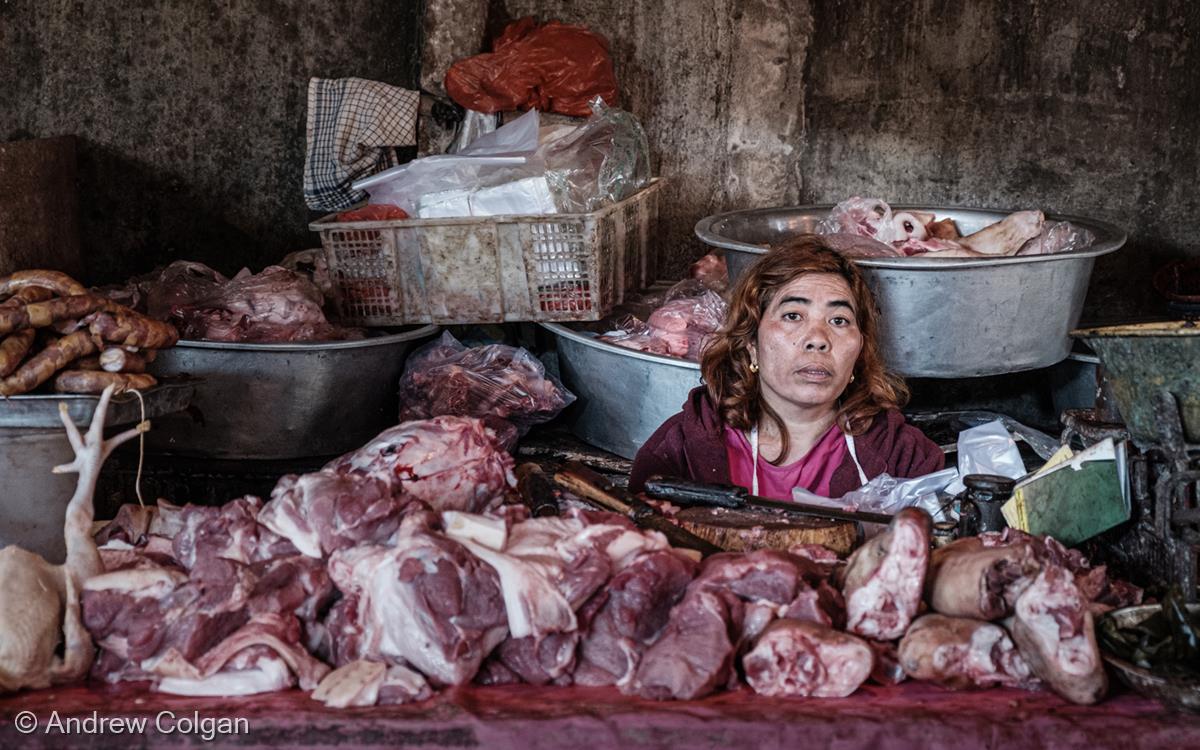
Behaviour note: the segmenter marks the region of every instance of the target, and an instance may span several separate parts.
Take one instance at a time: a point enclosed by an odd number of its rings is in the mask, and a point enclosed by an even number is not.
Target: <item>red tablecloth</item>
[[[220,746],[485,748],[492,750],[563,748],[578,750],[703,747],[796,748],[1042,748],[1091,750],[1101,748],[1200,748],[1200,717],[1172,712],[1155,702],[1125,692],[1093,707],[1073,706],[1048,693],[1001,690],[953,692],[922,684],[910,683],[890,688],[867,686],[848,699],[767,699],[743,689],[692,702],[650,702],[626,698],[611,688],[469,688],[449,691],[419,705],[339,710],[325,708],[298,691],[243,698],[188,698],[156,694],[134,687],[77,687],[25,693],[0,700],[0,748],[85,746],[126,750],[139,747]],[[68,719],[109,719],[115,716],[147,720],[145,731],[117,735],[111,724],[98,734],[93,726],[72,726]],[[38,727],[26,735],[16,729],[22,711],[33,711]]]

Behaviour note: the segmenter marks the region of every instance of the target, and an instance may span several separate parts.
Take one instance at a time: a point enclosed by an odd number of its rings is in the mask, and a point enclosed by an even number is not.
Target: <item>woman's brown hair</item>
[[[725,423],[737,429],[748,430],[762,417],[776,424],[782,439],[782,449],[776,461],[782,461],[789,451],[788,434],[780,417],[762,400],[757,377],[751,370],[750,345],[755,344],[759,323],[777,291],[801,275],[813,273],[837,274],[845,280],[851,292],[863,345],[853,370],[854,378],[843,393],[836,417],[840,428],[852,435],[862,434],[881,410],[903,407],[910,394],[902,379],[886,371],[878,347],[878,309],[872,294],[856,265],[832,249],[817,235],[799,235],[764,254],[739,279],[733,290],[724,325],[708,342],[702,356],[701,369],[709,396]]]

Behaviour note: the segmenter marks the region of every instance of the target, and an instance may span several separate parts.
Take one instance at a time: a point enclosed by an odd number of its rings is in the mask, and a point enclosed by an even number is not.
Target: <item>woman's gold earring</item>
[[[752,373],[756,373],[759,371],[759,367],[757,363],[752,361],[749,366],[749,368]]]

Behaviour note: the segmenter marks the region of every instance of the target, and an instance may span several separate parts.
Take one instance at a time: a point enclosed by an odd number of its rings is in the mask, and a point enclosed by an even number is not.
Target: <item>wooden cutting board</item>
[[[689,531],[729,551],[746,551],[766,548],[783,550],[794,544],[816,544],[821,545],[843,556],[852,551],[858,540],[857,524],[847,521],[796,516],[785,516],[767,511],[736,509],[694,507],[681,509],[675,516],[681,525]]]

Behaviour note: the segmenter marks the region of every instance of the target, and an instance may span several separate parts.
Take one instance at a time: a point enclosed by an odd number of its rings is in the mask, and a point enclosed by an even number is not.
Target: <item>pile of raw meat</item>
[[[323,310],[325,299],[321,286],[323,268],[316,266],[312,276],[281,266],[269,266],[256,275],[244,268],[231,279],[200,262],[176,261],[160,271],[132,280],[126,285],[106,293],[157,320],[172,322],[184,339],[228,342],[267,343],[341,340],[363,338],[362,330],[341,327],[328,322]]]
[[[549,421],[575,400],[575,396],[550,375],[539,360],[526,349],[500,344],[466,347],[446,331],[440,339],[421,348],[409,357],[399,385],[400,421],[406,421],[447,415],[483,418],[501,436],[504,447],[509,448],[534,425]]]
[[[674,285],[666,292],[660,305],[643,321],[631,315],[625,317],[617,323],[614,329],[602,335],[599,340],[636,350],[699,361],[708,338],[718,330],[723,323],[728,304],[722,295],[728,284],[727,269],[723,258],[710,253],[692,265],[690,277]]]
[[[828,217],[820,222],[817,229],[834,249],[851,258],[880,258],[918,256],[933,258],[979,258],[1060,253],[1086,248],[1093,244],[1095,238],[1088,230],[1066,222],[1047,222],[1041,211],[1019,211],[968,236],[962,237],[953,219],[937,220],[933,213],[910,211],[893,211],[884,200],[853,197],[835,206]]]
[[[159,691],[193,695],[251,694],[299,686],[332,707],[423,701],[439,688],[472,683],[615,685],[621,692],[653,699],[693,699],[743,683],[765,696],[849,696],[868,678],[891,684],[908,676],[954,687],[1045,686],[1078,703],[1100,700],[1107,686],[1092,630],[1093,611],[1141,597],[1052,540],[1012,534],[965,538],[930,555],[929,516],[914,508],[900,512],[890,528],[842,562],[820,547],[717,554],[701,562],[618,515],[574,508],[559,516],[530,518],[524,506],[508,504],[515,483],[511,458],[496,447],[495,434],[478,418],[440,417],[400,424],[313,474],[282,477],[268,502],[246,496],[218,508],[161,504],[155,513],[128,506],[98,537],[107,572],[87,582],[81,602],[85,624],[101,650],[92,677],[106,681],[151,681]]]

